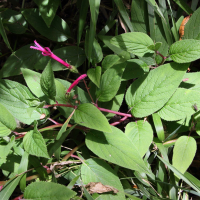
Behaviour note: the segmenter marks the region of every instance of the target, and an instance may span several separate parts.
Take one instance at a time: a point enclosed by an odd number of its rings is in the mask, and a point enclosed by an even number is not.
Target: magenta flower
[[[80,80],[85,79],[83,78],[87,77],[87,74],[84,74],[82,75],[75,80],[68,89],[67,92],[68,95],[74,87],[78,84]]]
[[[35,45],[36,46],[30,46],[31,49],[33,49],[41,51],[43,56],[48,56],[52,58],[53,59],[54,59],[59,62],[65,66],[70,69],[72,68],[72,66],[61,59],[51,52],[51,51],[48,47],[44,47],[44,48],[40,45],[38,44],[36,40],[34,41]]]

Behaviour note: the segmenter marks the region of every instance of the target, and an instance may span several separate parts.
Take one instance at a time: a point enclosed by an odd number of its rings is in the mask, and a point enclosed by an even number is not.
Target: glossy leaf
[[[182,136],[177,139],[177,140],[174,147],[173,154],[172,162],[173,166],[183,174],[185,173],[185,172],[188,168],[192,162],[196,153],[197,147],[197,145],[195,140],[193,137],[183,136]]]
[[[106,196],[111,200],[125,200],[125,195],[124,197],[123,191],[124,191],[120,181],[116,173],[105,161],[94,158],[95,159],[90,159],[86,160],[85,164],[81,166],[81,176],[83,183],[83,184],[87,184],[91,182],[100,182],[104,185],[107,185],[115,188],[120,191],[114,195],[112,194],[106,194],[105,192],[104,196]]]
[[[69,189],[63,185],[51,182],[33,182],[26,188],[24,194],[24,198],[27,199],[37,200],[38,198],[41,200],[48,200],[50,197],[51,199],[52,200],[69,200],[75,196],[76,194],[77,193]],[[44,192],[45,191],[47,192]]]
[[[195,103],[197,106],[198,107],[200,107],[200,99],[198,98],[200,94],[200,92],[195,91],[193,90],[181,88],[178,88],[171,98],[169,100],[164,106],[158,113],[161,118],[165,120],[172,121],[179,120],[191,115],[195,113],[196,111],[194,107]],[[180,97],[181,95],[181,99]]]
[[[127,51],[141,57],[148,53],[153,53],[153,51],[148,49],[147,47],[150,45],[154,44],[151,38],[147,35],[143,33],[139,32],[134,32],[130,33],[125,33],[112,38],[110,43],[120,48],[125,51]]]
[[[115,127],[111,126],[112,131],[111,133],[95,131],[91,130],[86,136],[86,144],[87,146],[90,150],[101,158],[118,165],[126,168],[149,174],[150,173],[144,162],[141,157],[140,153],[135,145],[122,131]]]
[[[97,67],[89,69],[87,72],[87,74],[91,81],[98,87],[100,86],[101,71],[101,67],[99,66],[97,66]]]
[[[69,26],[67,24],[64,20],[57,16],[55,16],[49,28],[47,26],[39,14],[39,10],[34,8],[32,9],[26,9],[22,11],[22,13],[25,18],[40,34],[53,41],[59,42],[63,42],[67,40],[70,36],[71,35]]]
[[[102,76],[100,83],[100,88],[96,90],[96,95],[99,101],[104,102],[110,101],[113,97],[114,98],[118,91],[121,83],[121,78],[124,70],[126,66],[126,63],[120,63],[122,64],[115,65],[107,70],[106,71]]]
[[[182,40],[177,42],[172,45],[171,46],[169,50],[170,58],[174,61],[178,63],[188,63],[192,61],[194,61],[200,58],[200,40],[197,40],[189,39],[187,40]]]
[[[147,151],[149,147],[152,142],[153,138],[153,131],[150,124],[146,121],[140,120],[136,122],[132,122],[128,123],[125,129],[125,134],[135,146],[140,154],[141,157],[145,156],[144,155]]]
[[[93,129],[101,131],[111,132],[110,126],[106,118],[94,105],[87,103],[86,103],[78,106],[74,114],[74,118],[75,122],[83,126]]]
[[[57,1],[51,0],[34,0],[34,2],[38,5],[39,9],[39,11],[43,19],[48,27],[50,27],[51,23],[54,18],[58,7],[60,3],[60,0],[55,0]]]
[[[187,64],[168,63],[157,68],[153,70],[147,75],[145,75],[132,83],[132,84],[128,89],[126,95],[126,101],[131,109],[133,116],[138,117],[144,117],[149,115],[162,108],[176,90],[182,80],[183,77],[188,66]]]
[[[41,134],[37,129],[37,122],[34,127],[34,130],[27,132],[23,139],[24,148],[29,154],[34,155],[40,157],[49,158],[49,156],[47,152],[47,149],[46,144]]]
[[[46,95],[51,99],[55,100],[56,92],[56,87],[54,77],[53,71],[51,65],[51,63],[50,60],[46,67],[42,73],[40,81],[40,83],[42,90],[44,93]]]
[[[15,119],[7,109],[0,103],[0,112],[1,110],[0,115],[0,137],[3,137],[8,135],[9,133],[10,135],[11,130],[14,130],[15,129],[17,125]]]

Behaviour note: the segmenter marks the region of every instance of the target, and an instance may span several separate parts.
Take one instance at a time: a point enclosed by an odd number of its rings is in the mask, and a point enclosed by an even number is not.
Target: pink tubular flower
[[[70,69],[72,68],[70,64],[67,63],[61,59],[51,52],[51,51],[48,47],[44,47],[44,48],[40,45],[38,44],[36,40],[35,41],[34,40],[35,46],[30,46],[31,49],[33,49],[41,51],[43,56],[48,56],[52,58],[53,59],[54,59],[59,62],[65,66]]]
[[[87,74],[84,74],[82,75],[75,80],[68,89],[67,92],[68,93],[70,93],[73,88],[78,84],[80,80],[85,79],[83,78],[87,77]]]

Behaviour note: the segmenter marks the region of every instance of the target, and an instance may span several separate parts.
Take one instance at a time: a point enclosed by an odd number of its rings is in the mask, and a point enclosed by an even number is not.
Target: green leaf
[[[129,16],[125,8],[124,4],[122,0],[114,0],[114,1],[116,4],[122,18],[124,20],[126,24],[129,28],[132,33],[134,30],[129,18]]]
[[[147,167],[142,159],[140,154],[137,148],[133,142],[119,129],[115,127],[111,126],[112,131],[111,133],[101,132],[91,130],[86,136],[86,144],[87,146],[90,150],[101,158],[118,165],[123,167],[145,173],[150,174],[150,173]]]
[[[147,3],[145,1],[137,0],[133,0],[131,6],[131,19],[132,25],[135,31],[139,32],[148,33],[148,16]]]
[[[96,90],[96,95],[98,99],[98,101],[105,102],[109,101],[113,98],[114,98],[118,91],[121,83],[121,78],[124,70],[126,66],[126,63],[119,63],[121,64],[117,64],[107,70],[106,71],[102,76],[100,84],[100,88]]]
[[[29,91],[27,87],[19,83],[13,81],[7,80],[0,80],[0,103],[4,106],[5,106],[8,111],[17,119],[22,122],[26,124],[30,124],[35,120],[39,120],[42,114],[48,115],[48,110],[46,109],[40,109],[38,108],[33,110],[31,117],[27,111],[32,105],[32,101],[31,103],[30,99],[35,99],[35,95],[34,97],[30,91]]]
[[[47,150],[46,144],[41,134],[37,129],[37,123],[35,123],[34,128],[35,129],[28,132],[27,132],[23,139],[24,148],[29,154],[34,155],[40,157],[49,158],[49,156]]]
[[[81,66],[84,62],[86,58],[84,51],[82,48],[74,46],[66,46],[68,47],[63,47],[52,51],[54,54],[63,60],[72,65],[76,67],[77,67]],[[34,66],[35,69],[39,70],[43,70],[49,61],[51,59],[51,64],[53,71],[68,70],[65,66],[55,60],[47,56],[43,56],[40,60],[39,58],[38,61]]]
[[[158,113],[161,118],[168,121],[173,121],[182,119],[195,113],[196,112],[193,106],[195,104],[198,106],[196,107],[200,107],[200,100],[199,98],[200,92],[195,91],[193,90],[181,88],[178,88],[171,98],[169,100],[164,106]]]
[[[14,130],[15,129],[17,125],[15,119],[5,107],[0,103],[0,128],[1,126],[0,131],[0,137],[6,136],[10,134],[11,130]]]
[[[116,173],[105,161],[95,158],[93,159],[89,159],[85,161],[84,165],[82,165],[81,170],[81,176],[83,183],[83,184],[87,184],[91,182],[100,182],[104,185],[107,185],[115,188],[120,191],[114,195],[112,194],[106,194],[105,192],[104,196],[108,196],[110,200],[125,200],[125,195],[124,197],[123,191],[124,191],[120,181],[119,178]]]
[[[89,103],[85,103],[85,104],[78,105],[78,106],[74,114],[74,118],[75,122],[83,126],[93,129],[101,131],[111,132],[110,126],[105,116],[93,105]]]
[[[97,67],[89,69],[87,72],[87,74],[91,81],[98,87],[100,87],[100,83],[101,73],[101,68],[102,67],[98,66]]]
[[[51,182],[33,182],[25,189],[24,196],[25,199],[38,200],[36,199],[45,200],[50,200],[48,199],[55,200],[69,200],[75,196],[76,194],[77,193],[69,189],[63,185]]]
[[[11,55],[8,58],[0,71],[0,78],[12,76],[21,74],[21,68],[24,68],[33,69],[36,62],[38,60],[42,57],[42,55],[40,51],[37,51],[30,49],[31,44],[24,46],[16,51]]]
[[[188,63],[196,60],[200,58],[200,40],[186,39],[188,40],[184,40],[178,41],[171,45],[171,46],[169,50],[170,58],[174,61],[178,63]]]
[[[25,33],[28,27],[28,25],[26,21],[20,12],[18,12],[14,10],[12,10],[7,8],[6,10],[1,13],[1,16],[4,23],[4,27],[5,25],[9,30],[10,31],[15,34],[21,34]]]
[[[145,156],[144,155],[147,151],[149,147],[152,142],[153,138],[153,131],[150,124],[146,121],[140,120],[136,122],[132,122],[128,123],[125,129],[125,134],[135,146],[137,149],[141,157]]]
[[[132,108],[131,111],[133,116],[141,118],[149,115],[153,113],[163,107],[164,105],[169,99],[175,91],[179,85],[189,65],[187,64],[168,63],[157,68],[149,72],[149,74],[142,77],[132,83],[132,85],[128,89],[126,95],[126,101],[128,105]]]
[[[184,33],[184,39],[196,39],[198,38],[199,40],[200,28],[200,8],[198,8],[192,15],[189,20],[185,26]]]
[[[138,56],[143,56],[147,53],[153,53],[153,51],[148,49],[147,47],[150,45],[154,44],[151,38],[147,35],[143,33],[139,32],[134,32],[130,33],[125,33],[112,38],[110,43],[120,48],[125,51],[127,51],[130,53],[132,53]]]
[[[149,49],[153,51],[156,51],[161,47],[162,43],[163,42],[158,42],[154,44],[147,47]]]
[[[183,136],[182,136],[177,139],[177,140],[174,147],[173,154],[172,162],[173,166],[183,174],[185,173],[185,172],[188,168],[192,162],[196,153],[197,147],[197,145],[195,140],[193,137]]]
[[[41,17],[38,9],[33,8],[31,9],[26,9],[22,11],[22,13],[27,21],[42,35],[49,39],[53,41],[59,42],[63,42],[67,40],[70,36],[71,37],[70,29],[66,22],[64,20],[57,16],[55,16],[49,28],[47,26]]]
[[[120,61],[120,57],[117,55],[108,55],[103,59],[102,63],[102,67],[103,71],[105,71],[111,67],[115,64]]]
[[[4,186],[0,192],[1,199],[4,200],[9,200],[11,196],[18,184],[23,175],[22,173],[22,175],[15,178],[7,182]]]
[[[193,11],[192,10],[184,0],[174,0],[175,3],[179,6],[181,6],[179,7],[183,9],[182,10],[186,12],[188,15],[193,13]]]
[[[53,71],[51,66],[51,62],[49,60],[49,62],[45,68],[41,76],[40,83],[42,90],[44,93],[46,95],[51,99],[55,100],[56,92],[56,87],[54,77]]]
[[[9,42],[4,28],[1,17],[1,12],[0,14],[0,33],[4,41],[8,48],[12,51],[12,49]]]
[[[57,1],[51,0],[34,0],[34,2],[38,5],[39,9],[39,11],[43,19],[48,27],[50,27],[51,23],[54,18],[58,7],[60,3],[60,0],[55,0]]]
[[[152,115],[154,124],[157,134],[158,138],[160,141],[164,141],[165,140],[165,136],[162,122],[158,114],[156,113],[155,113]]]

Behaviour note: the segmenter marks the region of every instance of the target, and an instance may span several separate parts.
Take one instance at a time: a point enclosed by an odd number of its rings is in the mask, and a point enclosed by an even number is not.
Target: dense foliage
[[[199,162],[195,157],[200,130],[200,72],[198,72],[200,53],[200,9],[197,1],[173,0],[67,0],[42,0],[24,1],[2,1],[0,9],[0,33],[2,37],[0,44],[1,51],[0,88],[0,199],[30,199],[50,200],[85,199],[89,200],[98,199],[106,200],[145,199],[179,199],[200,198],[200,182],[194,171],[190,170],[190,165]]]

